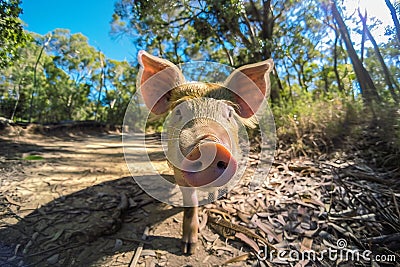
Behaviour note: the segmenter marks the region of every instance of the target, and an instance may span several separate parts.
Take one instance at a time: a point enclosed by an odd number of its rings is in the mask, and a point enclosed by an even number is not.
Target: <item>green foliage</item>
[[[236,67],[273,57],[276,67],[271,77],[272,86],[271,90],[272,104],[281,144],[288,144],[293,154],[312,154],[316,149],[323,153],[342,141],[345,135],[357,133],[360,129],[354,125],[379,118],[382,123],[381,129],[385,129],[383,136],[389,140],[394,147],[400,147],[398,104],[390,93],[379,62],[373,50],[366,45],[363,63],[372,79],[383,102],[372,107],[373,115],[365,116],[355,72],[326,1],[307,0],[273,1],[203,0],[179,1],[117,0],[115,6],[115,11],[111,25],[113,35],[125,34],[130,36],[138,49],[146,49],[153,53],[177,63],[193,60],[210,60]],[[32,33],[32,41],[27,42],[24,48],[21,44],[28,35],[22,31],[18,17],[20,13],[19,1],[0,1],[3,10],[0,27],[11,26],[0,33],[0,57],[4,66],[0,75],[0,115],[18,121],[53,122],[72,120],[96,120],[112,124],[121,124],[128,104],[136,91],[137,65],[108,59],[102,52],[88,44],[87,38],[81,34],[71,34],[67,29],[57,29],[43,37]],[[378,44],[390,73],[395,89],[399,93],[400,75],[399,67],[400,49],[394,31],[387,31],[393,37],[386,43]],[[147,126],[153,129],[162,129],[158,120],[148,122]],[[349,27],[352,34],[363,32],[359,25]],[[140,108],[132,105],[128,112],[139,114]],[[347,23],[355,18],[343,18]],[[14,61],[13,67],[7,63]]]
[[[45,159],[41,156],[37,155],[30,155],[23,158],[25,160],[43,160]]]
[[[20,0],[0,0],[0,69],[4,68],[7,66],[11,65],[14,60],[18,57],[18,48],[23,47],[27,41],[31,40],[30,39],[29,35],[24,32],[22,27],[22,23],[18,16],[22,13],[22,9],[18,6],[20,5]]]
[[[135,91],[135,86],[137,69],[132,67],[126,62],[120,62],[108,59],[99,51],[88,44],[87,38],[81,34],[71,34],[69,30],[58,29],[44,36],[32,34],[34,41],[27,43],[26,47],[17,49],[21,57],[16,60],[14,65],[4,69],[0,76],[2,81],[0,85],[0,115],[18,121],[31,121],[44,123],[74,120],[91,120],[95,119],[112,124],[122,124],[126,108]]]
[[[320,90],[326,92],[345,91],[346,95],[359,95],[359,89],[353,67],[344,47],[327,1],[304,0],[276,1],[217,1],[197,0],[181,2],[158,1],[153,3],[146,0],[121,0],[116,2],[112,25],[113,34],[128,34],[140,48],[149,50],[176,63],[191,60],[212,60],[231,65],[235,67],[272,57],[276,63],[277,71],[273,78],[273,84],[271,96],[274,104],[278,103],[281,96],[285,97],[283,82],[292,90],[300,87],[305,91]],[[388,65],[398,85],[400,79],[396,55],[400,49],[392,42],[384,53],[392,55]],[[375,81],[382,83],[378,92],[384,96],[388,94],[380,73]],[[381,68],[375,57],[371,55],[366,59],[375,61],[375,68]],[[355,33],[362,32],[359,25],[350,31]],[[390,51],[390,46],[396,47]],[[350,18],[344,18],[346,22]]]
[[[282,143],[291,144],[293,154],[312,154],[315,149],[322,151],[332,148],[338,142],[344,139],[344,135],[353,133],[358,130],[354,125],[365,122],[362,115],[365,107],[362,102],[362,96],[354,69],[340,35],[337,22],[333,19],[329,1],[300,0],[282,1],[219,1],[197,0],[181,2],[120,0],[116,2],[111,31],[115,34],[129,34],[140,49],[146,49],[173,62],[193,60],[212,60],[231,65],[235,67],[273,57],[276,67],[276,72],[271,78],[272,85],[271,92],[273,109]],[[396,104],[388,89],[382,72],[382,68],[372,50],[368,48],[363,64],[370,73],[377,92],[383,101],[382,106],[372,107],[376,109],[383,108]],[[394,36],[387,44],[381,44],[380,48],[392,75],[393,83],[398,85],[400,80],[399,61],[399,48]],[[360,23],[349,24],[350,33],[362,33]],[[342,14],[345,22],[354,21],[354,17],[347,18]],[[337,3],[340,12],[345,9]],[[395,35],[394,30],[388,34]]]
[[[237,66],[247,62],[250,56],[253,62],[261,59],[265,59],[270,56],[262,53],[268,50],[267,43],[260,37],[267,32],[262,33],[259,28],[247,23],[254,17],[248,18],[246,14],[246,9],[253,10],[252,16],[260,16],[259,12],[253,13],[258,10],[251,7],[249,2],[237,1],[189,1],[181,2],[161,1],[153,2],[133,1],[117,1],[112,24],[112,31],[115,35],[128,33],[134,40],[138,47],[156,51],[161,55],[176,63],[195,59],[212,60]],[[234,50],[238,50],[238,56],[233,55]]]
[[[368,48],[366,51],[365,65],[374,81],[374,83],[378,90],[385,103],[393,104],[394,100],[390,93],[386,82],[384,78],[384,73],[382,67],[379,62],[372,48]],[[399,96],[400,92],[400,64],[399,66],[400,58],[400,45],[395,39],[391,39],[388,43],[383,44],[379,47],[381,54],[385,57],[384,59],[388,67],[396,90]]]
[[[292,103],[288,103],[273,107],[273,111],[277,128],[277,134],[280,140],[280,146],[282,149],[289,150],[293,156],[304,155],[319,155],[331,151],[336,145],[341,144],[344,140],[345,136],[349,135],[360,121],[360,116],[363,107],[361,101],[354,101],[352,98],[339,93],[329,94],[317,94],[314,92],[303,92],[296,95],[295,99]],[[298,88],[299,92],[302,89]]]
[[[385,141],[387,148],[387,152],[393,152],[387,154],[397,154],[400,159],[400,106],[394,103],[392,104],[386,104],[380,107],[380,109],[376,111],[376,113],[371,121],[372,121],[372,125],[376,128],[377,133],[380,135],[381,139]],[[398,168],[398,161],[397,166]]]

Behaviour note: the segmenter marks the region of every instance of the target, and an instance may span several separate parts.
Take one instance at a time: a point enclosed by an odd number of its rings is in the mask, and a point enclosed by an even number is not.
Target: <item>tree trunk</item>
[[[396,32],[396,35],[399,43],[400,45],[400,25],[399,20],[397,16],[396,10],[390,1],[391,0],[385,0],[386,4],[388,7],[391,13],[392,19],[394,23]]]
[[[30,106],[29,111],[29,115],[28,122],[30,123],[32,119],[33,113],[33,109],[34,99],[35,93],[37,89],[37,69],[39,62],[44,50],[49,43],[52,37],[53,36],[49,36],[46,42],[43,44],[36,61],[34,66],[33,79],[33,87],[31,93]]]
[[[358,9],[358,12],[360,17],[363,22],[362,38],[361,43],[361,62],[364,62],[364,53],[365,43],[367,27],[366,23],[364,23],[363,18],[360,12],[360,9]],[[367,19],[367,12],[365,9],[365,16],[364,14],[365,22]]]
[[[11,120],[13,121],[16,113],[16,109],[17,110],[20,99],[20,95],[21,89],[22,78],[21,78],[18,84],[18,91],[16,91],[17,97],[10,119]]]
[[[338,69],[338,58],[337,47],[339,38],[339,34],[338,30],[335,24],[335,38],[333,51],[334,61],[334,70],[335,76],[338,86],[339,91],[342,92],[344,91],[344,88],[342,83],[340,77]]]
[[[250,3],[255,14],[258,20],[262,22],[261,35],[263,40],[272,41],[273,36],[274,18],[272,13],[271,4],[271,0],[262,0],[262,11],[257,8],[253,0],[251,0]],[[274,67],[273,75],[276,82],[276,86],[271,86],[271,91],[270,96],[273,104],[279,104],[280,100],[280,92],[283,92],[283,86],[275,66]],[[265,60],[271,57],[271,51],[268,46],[264,44],[262,51],[258,56],[258,60]]]
[[[275,65],[274,68],[273,75],[276,81],[277,85],[278,86],[271,86],[271,91],[270,95],[272,103],[277,104],[279,104],[280,100],[280,92],[283,92],[283,86],[280,79],[277,71]]]
[[[105,64],[104,64],[101,52],[99,52],[99,55],[101,67],[101,73],[100,77],[99,92],[96,107],[95,119],[96,121],[98,120],[99,110],[101,99],[102,88],[103,88],[105,76]]]
[[[332,14],[339,27],[339,31],[343,39],[350,58],[355,72],[357,77],[363,99],[367,104],[371,104],[374,101],[380,102],[380,98],[377,92],[377,90],[368,72],[364,67],[357,54],[354,48],[348,31],[342,17],[339,12],[335,3],[336,2],[332,2],[331,6]]]
[[[365,14],[364,18],[358,9],[358,13],[361,20],[363,24],[363,28],[368,38],[371,42],[373,46],[374,51],[381,65],[384,74],[384,78],[390,92],[392,96],[396,103],[398,103],[398,96],[395,91],[393,83],[392,84],[393,79],[387,66],[385,62],[384,61],[382,54],[380,52],[379,47],[376,41],[372,35],[367,25],[366,20],[367,22],[367,18],[366,14]]]
[[[286,71],[286,73],[285,77],[287,84],[289,88],[289,98],[292,105],[293,105],[293,97],[292,86],[290,80],[290,71],[289,71],[287,66],[284,60],[283,63],[283,64]],[[285,100],[287,101],[287,97]]]

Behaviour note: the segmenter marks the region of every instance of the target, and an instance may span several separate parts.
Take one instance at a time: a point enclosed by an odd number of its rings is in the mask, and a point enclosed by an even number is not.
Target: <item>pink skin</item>
[[[197,146],[186,156],[186,160],[183,163],[183,170],[193,170],[193,172],[183,171],[175,168],[175,176],[179,185],[186,186],[182,191],[184,202],[184,204],[192,207],[184,207],[182,249],[184,254],[193,254],[196,248],[196,244],[198,240],[199,221],[198,220],[198,201],[195,187],[208,187],[221,186],[227,183],[232,178],[236,171],[237,167],[237,163],[228,149],[220,143],[206,142]],[[204,162],[205,167],[199,171],[195,166],[203,165]],[[206,164],[210,162],[211,160],[211,164]]]
[[[237,169],[237,162],[232,155],[231,150],[232,142],[231,138],[225,129],[219,124],[213,121],[208,121],[208,124],[198,123],[181,131],[181,139],[190,140],[181,145],[181,150],[185,151],[185,157],[179,165],[174,168],[174,175],[178,185],[183,186],[181,189],[185,206],[184,210],[182,248],[184,254],[193,254],[196,248],[196,243],[198,240],[198,231],[199,227],[198,214],[198,202],[196,190],[197,187],[209,188],[210,187],[219,187],[224,185],[231,180]],[[187,145],[191,146],[191,144],[195,144],[193,148],[188,149]],[[188,138],[188,130],[191,134]]]
[[[231,153],[230,143],[224,142],[229,139],[226,132],[221,132],[211,124],[203,125],[204,131],[200,129],[201,134],[195,134],[202,142],[190,139],[191,144],[198,143],[196,147],[187,152],[186,159],[181,163],[185,170],[174,167],[175,180],[181,187],[184,205],[183,234],[183,252],[191,254],[195,251],[195,245],[198,240],[198,202],[196,190],[196,186],[207,187],[220,186],[226,184],[235,173],[237,168],[237,163]],[[144,51],[140,51],[138,55],[139,62],[142,67],[139,74],[140,88],[146,106],[155,114],[159,115],[168,112],[170,108],[170,100],[176,85],[185,83],[184,76],[177,66],[169,61],[151,55]],[[238,108],[236,114],[245,119],[250,118],[259,108],[269,93],[269,74],[273,69],[273,60],[268,60],[257,63],[246,65],[232,72],[223,84],[233,92],[226,100],[233,101]],[[210,134],[212,140],[202,140],[202,134]],[[156,79],[150,79],[156,75]]]
[[[182,164],[183,172],[183,177],[190,186],[197,187],[219,187],[225,185],[232,178],[236,171],[237,167],[237,163],[227,148],[221,144],[212,142],[205,142],[196,147],[187,155],[185,160]]]

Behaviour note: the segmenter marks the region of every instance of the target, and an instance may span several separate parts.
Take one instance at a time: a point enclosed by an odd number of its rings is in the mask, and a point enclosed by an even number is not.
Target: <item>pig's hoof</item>
[[[182,250],[183,254],[194,254],[197,247],[197,243],[182,242]]]

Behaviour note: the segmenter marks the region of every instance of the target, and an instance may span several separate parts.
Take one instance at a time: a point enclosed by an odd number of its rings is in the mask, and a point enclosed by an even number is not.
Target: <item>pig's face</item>
[[[173,108],[169,118],[166,122],[168,140],[168,149],[167,158],[174,167],[176,179],[180,180],[182,185],[198,187],[217,187],[225,185],[232,178],[236,171],[239,151],[238,138],[238,131],[237,116],[234,109],[230,103],[226,101],[203,97],[187,100],[182,102]],[[208,86],[206,83],[202,86]]]
[[[142,66],[140,82],[139,86],[146,106],[155,114],[163,114],[169,112],[164,125],[167,131],[168,147],[167,157],[173,167],[176,181],[180,186],[209,188],[222,186],[229,182],[235,175],[240,159],[240,152],[238,138],[239,127],[237,122],[251,124],[251,118],[260,106],[268,93],[269,85],[268,74],[272,69],[273,64],[270,60],[240,68],[229,76],[224,84],[193,82],[187,83],[179,69],[170,62],[150,55],[143,51],[139,52],[139,61]]]

